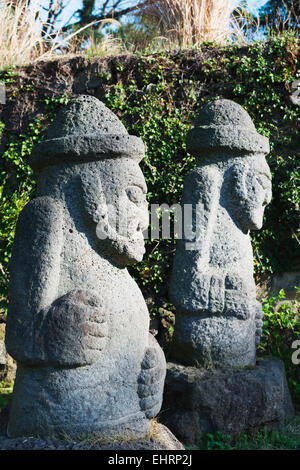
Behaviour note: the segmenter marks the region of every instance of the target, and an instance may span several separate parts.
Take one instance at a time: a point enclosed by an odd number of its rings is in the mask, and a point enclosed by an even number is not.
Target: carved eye
[[[131,186],[126,189],[126,191],[127,195],[130,201],[136,204],[141,204],[145,203],[145,196],[141,188],[137,186]]]

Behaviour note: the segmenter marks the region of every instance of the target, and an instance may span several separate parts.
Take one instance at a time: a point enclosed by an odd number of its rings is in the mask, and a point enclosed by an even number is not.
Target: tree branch
[[[82,27],[93,21],[99,22],[105,20],[113,18],[117,20],[124,16],[134,12],[145,7],[145,6],[150,5],[156,2],[158,0],[148,0],[140,1],[136,4],[129,7],[124,8],[117,11],[116,10],[122,1],[123,0],[118,0],[114,2],[114,3],[110,9],[107,13],[105,11],[108,5],[109,1],[110,0],[106,0],[104,3],[100,13],[88,16],[89,17],[82,18],[77,22],[70,25],[66,25],[62,27],[62,31],[64,32],[68,31],[71,27]],[[97,23],[92,27],[97,28]]]

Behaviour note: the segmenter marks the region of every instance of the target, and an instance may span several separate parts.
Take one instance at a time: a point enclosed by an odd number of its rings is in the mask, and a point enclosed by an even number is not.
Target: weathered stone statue
[[[161,419],[179,439],[188,444],[196,443],[202,433],[220,431],[233,437],[241,432],[254,431],[270,425],[277,427],[293,416],[294,412],[287,384],[283,362],[276,358],[256,358],[256,348],[261,334],[262,310],[256,299],[256,291],[253,276],[253,255],[248,231],[261,229],[264,209],[271,199],[271,173],[264,157],[269,151],[268,139],[258,134],[247,112],[240,105],[228,100],[216,100],[203,107],[193,129],[187,135],[187,150],[197,158],[196,169],[186,176],[183,198],[184,212],[191,215],[191,219],[184,217],[184,238],[178,242],[170,285],[170,296],[176,306],[175,338],[171,354],[176,362],[168,362]]]
[[[261,229],[265,206],[271,201],[271,173],[264,157],[269,151],[268,139],[256,132],[254,125],[246,111],[240,105],[228,100],[216,100],[204,107],[187,137],[187,150],[197,158],[197,168],[186,177],[182,204],[193,205],[192,229],[178,243],[174,263],[170,289],[170,295],[177,308],[176,321],[176,344],[173,352],[183,363],[217,367],[224,366],[250,366],[256,363],[256,349],[261,333],[261,305],[256,300],[256,291],[253,276],[253,255],[248,231]]]
[[[117,117],[94,97],[82,96],[72,101],[59,112],[48,132],[47,139],[34,148],[30,162],[38,176],[37,197],[23,209],[18,221],[11,265],[10,302],[8,314],[6,339],[7,351],[19,362],[8,426],[8,436],[70,436],[74,437],[92,435],[108,436],[124,435],[139,436],[148,433],[151,418],[157,414],[161,406],[165,369],[164,355],[153,336],[148,334],[149,320],[147,308],[140,290],[126,269],[127,265],[142,260],[144,249],[143,231],[148,224],[145,180],[138,164],[145,152],[141,139],[129,135]]]

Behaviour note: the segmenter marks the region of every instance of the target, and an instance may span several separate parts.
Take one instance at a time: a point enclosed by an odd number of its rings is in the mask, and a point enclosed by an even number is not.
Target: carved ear
[[[90,173],[82,173],[80,176],[81,185],[83,202],[85,212],[88,214],[90,220],[97,224],[104,219],[107,219],[107,206],[105,197],[102,188],[101,179],[99,175]]]
[[[184,239],[178,241],[178,245],[174,259],[169,291],[170,297],[178,309],[185,312],[202,312],[207,311],[209,301],[213,310],[222,311],[222,300],[216,302],[215,298],[220,299],[224,298],[222,277],[213,276],[210,267],[210,252],[212,237],[217,216],[220,198],[220,189],[222,185],[222,173],[216,166],[203,166],[190,173],[186,178],[184,187],[183,204],[193,205],[195,209],[189,224],[193,232],[193,237],[184,230]],[[184,219],[186,216],[186,206],[184,206]],[[188,225],[188,220],[183,222]],[[211,299],[209,296],[212,290]]]
[[[185,204],[189,202],[195,205],[195,212],[193,218],[193,229],[195,233],[195,241],[192,243],[186,242],[186,250],[197,250],[199,257],[203,259],[204,256],[208,256],[210,235],[211,235],[215,221],[219,201],[220,197],[221,177],[219,170],[216,168],[208,167],[204,167],[192,173],[193,175],[193,184],[185,184],[184,202]]]

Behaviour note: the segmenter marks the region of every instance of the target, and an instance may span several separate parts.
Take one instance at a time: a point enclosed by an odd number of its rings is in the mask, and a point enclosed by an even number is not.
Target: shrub
[[[292,422],[280,429],[280,431],[272,429],[265,428],[258,432],[254,432],[242,433],[232,439],[230,435],[224,434],[217,432],[213,434],[209,433],[201,437],[195,446],[189,449],[192,450],[263,450],[298,449],[299,444],[300,435],[299,430],[299,417],[296,417]]]
[[[263,333],[259,347],[259,351],[263,353],[278,357],[284,361],[288,382],[294,403],[300,409],[300,365],[293,364],[292,357],[294,350],[292,346],[295,340],[300,340],[300,315],[299,302],[295,301],[286,301],[286,294],[282,288],[277,296],[273,296],[262,301],[264,314],[263,329]],[[298,293],[300,293],[300,287],[295,287]]]
[[[11,400],[13,388],[13,383],[8,383],[4,381],[1,381],[0,384],[0,410],[9,404]]]

